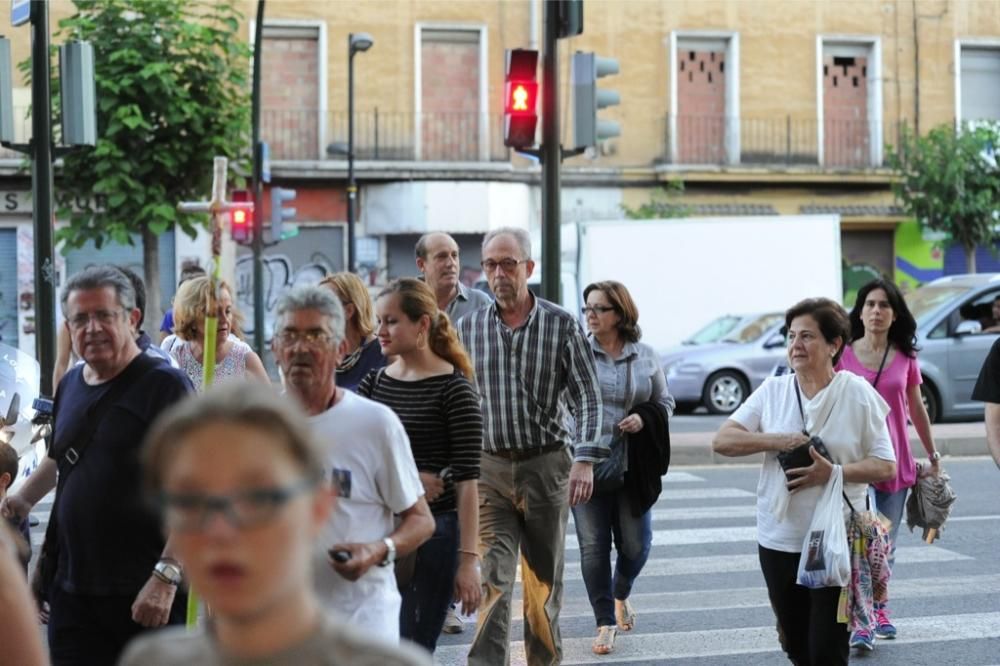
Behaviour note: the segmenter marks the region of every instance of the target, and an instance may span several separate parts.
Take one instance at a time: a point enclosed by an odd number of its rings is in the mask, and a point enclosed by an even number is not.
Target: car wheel
[[[706,382],[703,392],[703,403],[711,414],[722,415],[730,414],[736,410],[747,397],[749,392],[747,384],[743,377],[736,372],[724,370],[712,374]]]
[[[939,399],[933,386],[929,382],[925,381],[920,385],[921,391],[921,397],[931,423],[937,422],[939,418]]]

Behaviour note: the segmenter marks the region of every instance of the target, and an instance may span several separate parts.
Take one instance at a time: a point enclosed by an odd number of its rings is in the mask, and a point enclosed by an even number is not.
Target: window
[[[819,46],[819,127],[822,165],[830,167],[862,168],[879,165],[882,157],[882,120],[880,79],[881,59],[880,42],[875,38],[821,38]]]
[[[269,21],[263,29],[261,84],[261,108],[262,140],[269,142],[272,159],[320,159],[325,123],[325,94],[321,96],[321,83],[325,78],[321,45],[321,30],[320,26],[273,24]]]
[[[486,76],[483,60],[485,28],[441,28],[418,26],[420,79],[418,92],[419,144],[420,148],[418,160],[465,161],[479,159],[485,148],[485,94]]]
[[[733,164],[739,162],[739,125],[738,36],[734,33],[696,33],[671,33],[671,79],[670,156],[672,162],[683,164]]]
[[[994,46],[959,43],[958,47],[959,57],[959,76],[957,84],[959,89],[956,101],[958,102],[958,117],[961,121],[972,122],[985,120],[1000,121],[1000,44]]]

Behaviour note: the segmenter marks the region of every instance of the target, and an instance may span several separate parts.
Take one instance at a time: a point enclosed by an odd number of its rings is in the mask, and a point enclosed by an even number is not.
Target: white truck
[[[639,309],[643,341],[660,350],[677,344],[721,314],[783,311],[803,298],[825,296],[840,302],[843,296],[839,215],[792,215],[642,220],[622,219],[579,223],[576,253],[576,287],[582,291],[590,282],[613,279],[627,286]],[[568,307],[577,303],[564,293],[564,302]],[[564,260],[568,249],[564,241]]]

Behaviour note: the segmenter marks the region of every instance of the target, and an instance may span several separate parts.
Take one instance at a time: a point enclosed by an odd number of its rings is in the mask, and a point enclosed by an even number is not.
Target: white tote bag
[[[797,582],[807,588],[842,587],[850,585],[851,575],[851,565],[843,509],[843,473],[841,465],[836,464],[816,506],[803,546],[799,564]]]

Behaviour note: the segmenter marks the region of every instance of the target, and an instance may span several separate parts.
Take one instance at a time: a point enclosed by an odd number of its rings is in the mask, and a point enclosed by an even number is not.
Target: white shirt
[[[348,622],[364,629],[367,635],[399,642],[400,595],[397,590],[393,567],[374,566],[355,582],[347,581],[332,569],[327,551],[333,544],[376,542],[390,535],[395,529],[394,516],[412,507],[424,493],[404,427],[396,415],[386,407],[348,391],[343,391],[340,401],[323,413],[309,418],[309,425],[325,451],[326,467],[338,494],[334,511],[321,533],[315,557],[317,590],[324,603]]]
[[[864,379],[848,372],[838,372],[831,383],[810,399],[801,396],[809,433],[821,437],[835,463],[841,465],[872,457],[895,462],[895,457],[885,418],[889,407]],[[758,484],[757,519],[758,542],[767,549],[799,554],[815,508],[823,489],[820,485],[800,490],[790,495],[784,518],[779,520],[773,508],[787,496],[786,479],[775,452],[766,452]],[[772,433],[799,433],[804,429],[795,394],[795,375],[790,374],[767,379],[730,418],[751,432]],[[844,491],[856,510],[864,510],[867,484],[844,483]],[[845,502],[845,517],[850,514]]]

